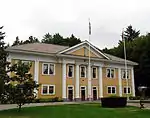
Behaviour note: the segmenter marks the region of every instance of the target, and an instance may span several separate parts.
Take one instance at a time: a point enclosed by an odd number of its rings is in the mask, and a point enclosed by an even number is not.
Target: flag
[[[89,35],[91,35],[91,24],[89,19]]]

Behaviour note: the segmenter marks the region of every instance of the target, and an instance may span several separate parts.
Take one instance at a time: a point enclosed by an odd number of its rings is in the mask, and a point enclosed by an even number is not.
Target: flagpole
[[[91,100],[91,61],[90,56],[91,56],[90,52],[91,48],[90,46],[91,34],[91,30],[90,17],[89,19],[89,52],[88,50],[89,54],[88,53],[89,57],[89,61],[88,74],[88,96],[90,102]]]
[[[126,86],[126,92],[127,100],[129,100],[128,93],[128,84],[127,71],[127,66],[126,53],[126,46],[124,36],[124,30],[123,28],[122,35],[122,39],[124,43],[124,52],[125,66],[125,72]]]

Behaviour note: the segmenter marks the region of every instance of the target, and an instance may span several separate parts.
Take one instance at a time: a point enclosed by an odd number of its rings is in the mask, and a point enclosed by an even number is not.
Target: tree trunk
[[[22,107],[21,102],[19,105],[18,112],[22,111],[21,110],[21,105]]]

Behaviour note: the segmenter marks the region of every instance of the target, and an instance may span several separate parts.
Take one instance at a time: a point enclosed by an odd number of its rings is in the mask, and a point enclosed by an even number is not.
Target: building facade
[[[134,75],[134,65],[137,65],[137,63],[127,60],[127,71],[125,71],[124,64],[124,59],[119,58],[108,54],[103,53],[96,47],[87,41],[81,43],[72,47],[61,46],[50,44],[44,44],[40,43],[28,44],[17,46],[10,47],[6,50],[9,52],[8,61],[12,63],[12,64],[17,63],[18,60],[22,60],[24,63],[29,62],[33,63],[31,68],[29,72],[33,75],[33,79],[38,82],[37,83],[41,84],[37,93],[37,98],[51,98],[58,97],[68,101],[77,100],[90,100],[88,99],[96,100],[103,97],[115,95],[116,96],[135,96]],[[89,62],[89,56],[90,58],[90,65]],[[90,46],[90,52],[89,49],[89,44]]]

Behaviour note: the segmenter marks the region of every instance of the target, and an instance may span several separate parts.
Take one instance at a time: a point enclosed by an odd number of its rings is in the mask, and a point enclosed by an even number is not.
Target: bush
[[[33,100],[32,103],[43,103],[56,102],[63,102],[63,100],[62,99],[58,97],[53,97],[55,98],[42,98]]]
[[[121,107],[125,107],[127,103],[127,99],[128,98],[124,97],[110,96],[112,97],[107,97],[101,98],[102,107],[107,107],[114,108]]]
[[[130,100],[140,100],[140,96],[136,96],[134,97],[129,97]]]

